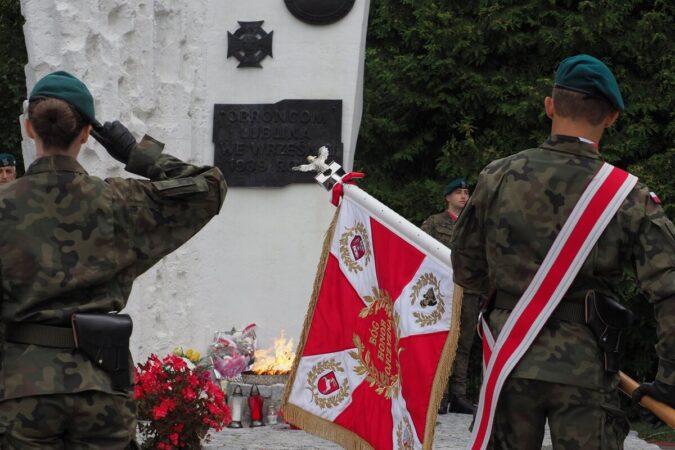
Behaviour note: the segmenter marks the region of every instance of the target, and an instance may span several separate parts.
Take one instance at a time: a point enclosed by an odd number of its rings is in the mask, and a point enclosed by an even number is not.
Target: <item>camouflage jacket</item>
[[[425,232],[446,246],[450,247],[454,227],[457,219],[452,217],[447,210],[430,216],[423,222],[420,228]],[[462,304],[463,306],[469,302],[479,303],[480,292],[464,290],[462,300]],[[474,327],[472,321],[472,328]]]
[[[602,163],[597,149],[574,138],[552,136],[538,148],[530,149],[491,163],[481,172],[477,186],[456,224],[451,245],[455,281],[466,288],[485,291],[488,285],[518,298],[524,292],[550,248],[557,234],[588,184]],[[609,224],[585,262],[563,301],[580,297],[590,288],[611,296],[620,282],[624,267],[634,270],[640,285],[654,305],[658,328],[656,351],[660,361],[657,379],[675,385],[675,229],[644,185],[638,183]],[[605,376],[595,339],[585,324],[551,320],[545,327],[511,374],[515,377],[540,380],[592,388],[611,388],[617,377]],[[495,310],[489,316],[495,338],[509,315],[505,310]]]
[[[219,169],[211,167],[197,167],[161,153],[163,145],[146,136],[132,152],[126,170],[150,180],[116,178],[102,179],[89,175],[75,159],[65,156],[47,156],[34,161],[22,178],[0,187],[0,217],[1,325],[11,322],[28,322],[67,327],[74,312],[108,312],[121,310],[125,307],[135,279],[166,255],[181,246],[219,212],[226,192],[226,185]],[[2,342],[0,375],[0,400],[25,396],[95,390],[112,393],[109,376],[76,350]]]
[[[432,215],[423,222],[420,228],[427,233],[443,244],[449,247],[455,223],[455,219],[453,219],[447,211],[445,211],[440,213]]]

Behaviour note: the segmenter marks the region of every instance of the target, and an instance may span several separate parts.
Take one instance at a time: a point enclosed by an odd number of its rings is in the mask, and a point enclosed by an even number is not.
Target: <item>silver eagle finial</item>
[[[292,170],[295,171],[307,172],[314,171],[318,173],[322,173],[329,169],[329,166],[326,161],[329,155],[328,147],[323,146],[318,149],[318,156],[313,156],[311,155],[307,156],[308,164],[301,165],[292,167]]]

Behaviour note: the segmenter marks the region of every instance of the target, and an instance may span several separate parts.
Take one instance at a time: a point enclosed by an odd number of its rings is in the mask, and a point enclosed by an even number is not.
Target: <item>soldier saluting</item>
[[[625,106],[617,82],[606,64],[586,54],[564,59],[557,68],[552,96],[545,99],[545,112],[552,122],[550,137],[538,147],[492,162],[481,173],[475,190],[455,226],[451,245],[455,282],[469,290],[495,289],[488,330],[497,340],[487,369],[472,437],[476,448],[484,448],[491,433],[494,448],[540,449],[547,419],[555,448],[621,449],[629,426],[617,402],[618,367],[605,336],[599,338],[594,318],[598,311],[616,326],[627,314],[612,299],[625,267],[633,270],[640,285],[655,307],[659,341],[655,349],[660,360],[655,382],[643,384],[636,395],[646,394],[675,407],[675,231],[654,194],[630,175],[601,161],[599,143],[604,131],[614,123]],[[546,302],[533,302],[542,291],[542,280],[551,280],[552,268],[562,265],[562,250],[575,246],[578,241],[588,242],[588,256],[580,259],[567,281],[569,288],[546,293],[560,302],[555,310],[545,311]],[[598,200],[597,193],[609,189],[603,180],[624,177],[613,196],[623,195],[608,215],[594,219],[605,227],[601,234],[582,233],[568,238],[562,233],[569,222],[575,227],[583,226],[591,205],[606,209],[611,202]],[[498,401],[482,403],[501,388]],[[527,343],[520,354],[511,343]],[[492,428],[483,419],[493,413],[494,420]],[[526,312],[541,312],[533,321]],[[585,197],[591,186],[602,186]],[[540,327],[532,335],[527,327]],[[549,255],[553,255],[551,267],[546,264]],[[491,377],[492,368],[502,373]],[[578,207],[583,214],[575,216]]]
[[[38,81],[30,94],[26,132],[36,142],[37,158],[20,179],[0,187],[0,217],[1,323],[5,333],[0,355],[0,447],[4,449],[48,448],[86,448],[109,449],[135,448],[136,410],[131,389],[132,374],[128,346],[131,324],[127,316],[108,313],[124,309],[135,278],[189,239],[219,212],[227,189],[219,168],[194,166],[162,153],[163,144],[145,135],[140,144],[120,122],[97,123],[93,99],[85,84],[66,72],[54,72]],[[128,171],[148,179],[102,178],[90,176],[75,158],[91,133]]]

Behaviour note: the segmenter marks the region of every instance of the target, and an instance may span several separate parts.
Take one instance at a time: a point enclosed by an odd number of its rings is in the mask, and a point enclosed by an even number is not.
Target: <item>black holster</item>
[[[620,367],[620,349],[622,332],[632,324],[634,320],[634,314],[628,309],[614,300],[606,296],[591,290],[586,294],[585,301],[585,319],[587,324],[595,336],[599,346],[604,355],[604,363],[605,371],[611,373],[615,373],[619,371]]]
[[[130,316],[126,314],[88,313],[77,313],[72,315],[72,326],[75,339],[75,346],[95,363],[110,375],[113,389],[123,391],[130,387],[129,342],[133,326]]]

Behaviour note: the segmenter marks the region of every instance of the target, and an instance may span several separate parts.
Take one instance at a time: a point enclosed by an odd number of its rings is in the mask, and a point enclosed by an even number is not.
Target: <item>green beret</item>
[[[597,97],[602,97],[609,101],[617,110],[624,111],[624,104],[617,81],[608,67],[601,61],[589,55],[581,54],[564,59],[559,65],[556,72],[554,86],[560,88],[578,92]]]
[[[45,76],[34,85],[29,97],[29,101],[37,98],[48,97],[63,100],[70,104],[78,110],[90,124],[98,124],[95,117],[95,113],[93,97],[84,83],[69,73],[62,71],[57,71]]]
[[[16,160],[14,156],[12,154],[8,153],[0,153],[0,167],[16,166]]]
[[[468,184],[466,182],[465,178],[461,177],[453,180],[449,182],[444,191],[444,195],[447,195],[453,192],[454,190],[462,188],[468,188]]]

